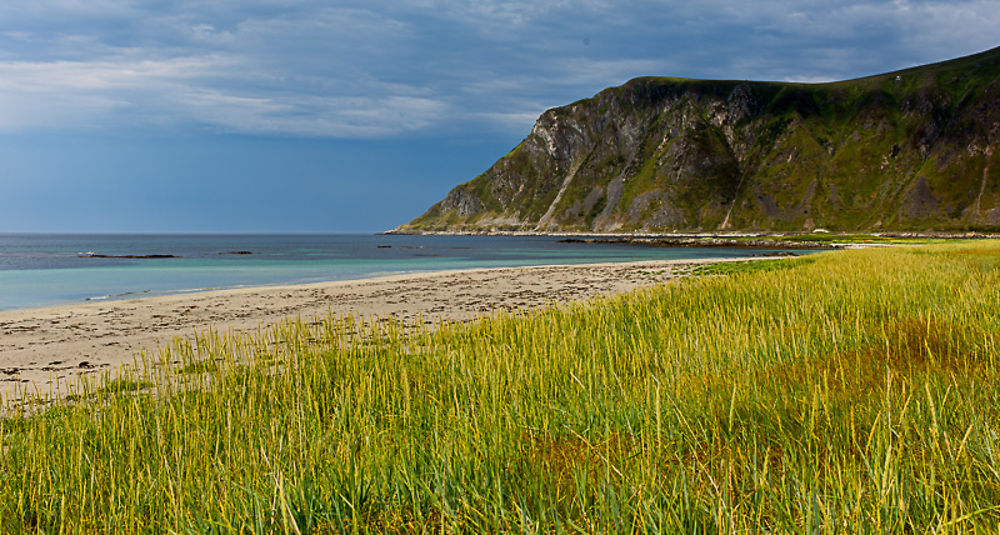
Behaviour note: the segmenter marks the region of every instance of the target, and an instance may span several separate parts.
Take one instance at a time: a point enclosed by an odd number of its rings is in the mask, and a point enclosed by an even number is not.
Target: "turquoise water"
[[[237,287],[342,280],[425,271],[474,268],[668,259],[688,259],[760,254],[769,250],[710,248],[655,248],[621,244],[562,243],[560,237],[316,235],[0,235],[0,310]],[[176,258],[96,258],[85,254],[104,255],[110,257],[126,255],[170,255]]]

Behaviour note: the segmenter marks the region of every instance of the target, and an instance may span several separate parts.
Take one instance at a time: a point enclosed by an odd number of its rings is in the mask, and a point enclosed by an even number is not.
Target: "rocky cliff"
[[[1000,48],[964,58],[855,80],[823,84],[691,80],[671,78],[638,78],[585,100],[543,112],[527,138],[478,177],[453,189],[444,199],[398,231],[585,231],[592,232],[753,230],[955,230],[1000,228],[1000,95]]]

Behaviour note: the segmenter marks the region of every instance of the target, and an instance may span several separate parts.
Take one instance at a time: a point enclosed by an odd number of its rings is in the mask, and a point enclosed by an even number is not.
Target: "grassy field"
[[[315,324],[296,322],[246,338],[206,332],[193,344],[178,344],[147,369],[95,385],[42,412],[0,420],[0,531],[160,533],[519,532],[707,533],[740,532],[914,533],[995,530],[1000,520],[1000,362],[1000,242],[979,241],[927,247],[837,251],[748,269],[723,269],[637,293],[523,315],[409,332],[391,323],[336,318]]]

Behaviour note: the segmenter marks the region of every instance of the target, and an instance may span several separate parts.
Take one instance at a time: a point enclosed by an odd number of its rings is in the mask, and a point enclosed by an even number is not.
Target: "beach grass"
[[[646,290],[523,314],[493,316],[465,324],[409,329],[390,321],[346,317],[314,322],[293,321],[249,335],[204,332],[122,372],[78,387],[71,398],[0,419],[0,531],[57,533],[457,533],[461,532],[592,533],[856,533],[993,532],[1000,521],[1000,362],[1000,242],[976,241],[933,246],[836,251],[766,264],[767,268],[715,269]]]

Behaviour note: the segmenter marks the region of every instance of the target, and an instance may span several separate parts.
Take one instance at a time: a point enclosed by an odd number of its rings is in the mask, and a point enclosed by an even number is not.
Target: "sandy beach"
[[[408,324],[419,319],[430,324],[442,320],[464,321],[480,315],[506,310],[531,309],[555,303],[583,300],[600,294],[621,293],[681,276],[691,265],[711,262],[748,260],[747,258],[691,260],[505,268],[419,273],[367,279],[298,285],[255,287],[0,312],[0,395],[10,400],[17,388],[30,388],[46,394],[58,383],[73,380],[75,375],[99,373],[131,361],[143,351],[154,355],[176,338],[191,336],[194,332],[211,328],[221,332],[255,330],[294,316],[307,320],[332,314],[396,319]]]

